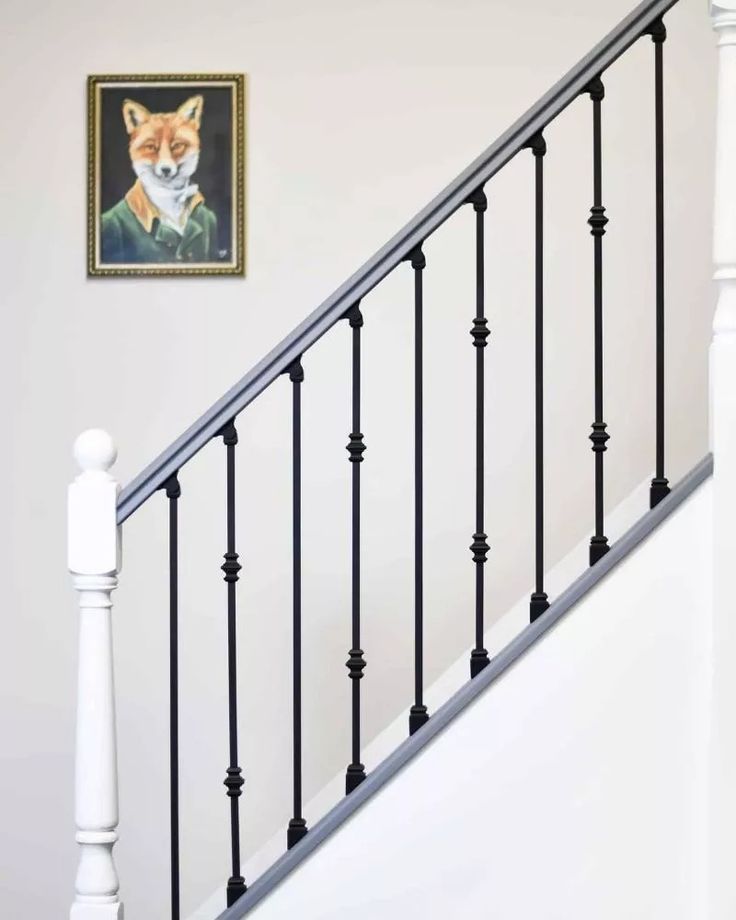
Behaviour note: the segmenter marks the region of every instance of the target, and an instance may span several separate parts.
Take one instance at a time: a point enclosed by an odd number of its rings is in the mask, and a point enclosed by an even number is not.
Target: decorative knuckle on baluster
[[[592,426],[592,432],[589,437],[593,444],[592,449],[594,453],[600,453],[606,450],[606,443],[610,437],[606,430],[607,426],[605,422],[594,422]]]
[[[238,436],[234,421],[235,420],[230,420],[218,433],[223,439],[223,443],[227,446],[235,446],[238,442]]]
[[[413,270],[423,270],[426,266],[426,258],[423,252],[421,243],[415,247],[404,257],[403,261],[409,261]]]
[[[600,102],[604,99],[605,93],[605,88],[602,80],[600,76],[597,76],[588,83],[582,91],[582,93],[590,95],[591,100]]]
[[[608,223],[608,219],[605,215],[605,207],[598,205],[591,207],[591,215],[587,221],[591,228],[591,235],[596,236],[603,236],[605,233],[605,227]]]
[[[236,798],[240,796],[242,787],[244,784],[241,768],[235,766],[227,767],[226,774],[227,774],[223,784],[227,787],[227,796]]]
[[[661,18],[653,22],[642,34],[651,36],[653,43],[660,44],[666,40],[667,34],[666,28],[662,19]]]
[[[239,556],[237,552],[228,552],[224,554],[225,561],[221,568],[221,570],[225,573],[224,580],[227,583],[234,583],[238,581],[238,574],[242,567],[238,562]]]
[[[475,347],[486,347],[487,342],[486,341],[490,334],[488,327],[488,319],[481,317],[476,317],[473,322],[470,332]]]
[[[366,666],[366,662],[364,658],[364,653],[362,649],[351,649],[349,652],[349,657],[346,663],[349,673],[350,680],[360,680],[363,676],[363,671]]]
[[[487,197],[482,186],[467,196],[466,201],[467,204],[472,204],[474,211],[484,213],[487,209]]]
[[[547,151],[547,144],[541,131],[531,137],[523,147],[530,149],[535,157],[543,157]]]
[[[490,547],[487,541],[487,535],[481,532],[473,533],[473,541],[469,547],[473,555],[473,561],[477,563],[485,563],[487,560],[487,555],[490,549]]]
[[[346,447],[349,454],[349,462],[354,463],[358,463],[363,462],[363,456],[362,456],[366,449],[363,439],[363,434],[358,432],[354,432],[349,435],[350,439]]]

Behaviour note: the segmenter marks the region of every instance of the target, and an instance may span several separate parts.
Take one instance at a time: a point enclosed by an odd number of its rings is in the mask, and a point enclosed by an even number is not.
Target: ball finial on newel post
[[[83,473],[92,472],[108,472],[114,464],[117,458],[117,448],[111,436],[104,429],[92,428],[81,433],[75,441],[73,451],[75,459]]]

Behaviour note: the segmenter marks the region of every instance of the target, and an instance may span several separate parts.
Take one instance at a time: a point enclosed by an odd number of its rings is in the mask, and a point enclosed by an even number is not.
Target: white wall
[[[331,920],[349,915],[359,920],[413,916],[441,920],[449,917],[486,916],[514,920],[617,920],[701,920],[705,915],[705,767],[712,571],[712,485],[709,481],[658,531],[563,619],[561,623],[469,708],[251,914],[256,920],[301,916]]]
[[[628,0],[599,5],[489,2],[274,2],[99,5],[83,0],[71,6],[5,0],[0,59],[5,128],[11,131],[0,185],[4,334],[0,339],[0,392],[4,393],[2,580],[6,631],[0,679],[4,733],[0,785],[11,792],[0,831],[1,905],[9,916],[48,917],[70,900],[74,858],[71,788],[76,625],[73,600],[64,568],[64,499],[74,434],[93,424],[109,428],[120,442],[119,476],[126,482],[546,89],[631,7]],[[248,276],[247,280],[85,280],[85,76],[91,72],[248,71]],[[289,816],[289,516],[288,399],[283,382],[262,398],[240,425],[241,691],[244,853],[250,853]],[[365,300],[365,636],[368,670],[364,687],[366,741],[408,704],[411,687],[411,272],[406,269]],[[640,43],[606,78],[604,198],[611,221],[605,239],[609,506],[649,472],[653,456],[653,228],[651,43]],[[472,216],[463,213],[426,245],[427,680],[441,672],[471,640],[473,573],[467,546],[472,528]],[[669,467],[673,480],[702,455],[706,445],[706,348],[710,315],[709,242],[714,57],[707,15],[697,0],[683,0],[669,16],[667,42]],[[348,757],[348,463],[348,330],[335,330],[305,361],[305,778],[307,796],[338,770]],[[591,378],[590,102],[583,98],[549,130],[547,261],[548,551],[551,564],[589,529],[592,515]],[[226,762],[223,483],[223,447],[214,444],[182,475],[182,822],[185,907],[195,905],[227,872],[227,805],[221,783]],[[489,187],[488,305],[490,325],[488,402],[489,622],[530,586],[532,544],[531,441],[531,157],[523,156]],[[126,559],[116,609],[122,816],[119,862],[130,915],[163,916],[167,890],[166,588],[163,498],[138,512],[126,528]]]

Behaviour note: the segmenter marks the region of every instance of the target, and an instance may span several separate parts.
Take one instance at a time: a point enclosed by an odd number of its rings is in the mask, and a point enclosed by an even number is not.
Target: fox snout
[[[175,178],[179,167],[172,161],[161,162],[160,161],[154,165],[154,172],[158,178],[166,179]]]

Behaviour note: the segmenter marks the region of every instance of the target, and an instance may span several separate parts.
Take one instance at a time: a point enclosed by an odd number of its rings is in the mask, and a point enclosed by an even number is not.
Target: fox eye
[[[143,145],[141,149],[147,153],[156,153],[157,149],[156,145],[153,141],[149,141]]]
[[[186,142],[182,141],[175,141],[172,145],[171,149],[173,154],[177,155],[183,153],[187,146]]]

